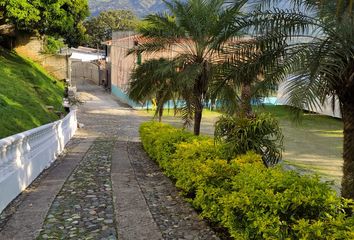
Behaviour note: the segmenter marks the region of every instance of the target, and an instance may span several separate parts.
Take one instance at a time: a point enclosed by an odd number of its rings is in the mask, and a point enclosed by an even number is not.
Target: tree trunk
[[[354,200],[354,102],[352,103],[343,103],[342,110],[342,118],[344,126],[344,134],[343,157],[343,161],[344,159],[343,167],[342,190],[341,189],[342,197],[349,198]]]
[[[202,115],[202,105],[200,102],[200,107],[195,110],[194,117],[194,135],[198,136],[200,134],[200,130]]]
[[[195,102],[194,123],[194,135],[198,136],[200,133],[201,121],[202,117],[203,105],[203,96],[206,96],[208,83],[209,79],[210,66],[208,62],[203,60],[203,58],[200,58],[201,61],[198,63],[203,63],[203,71],[194,84],[194,92]]]
[[[156,111],[157,111],[156,113],[158,116],[159,122],[163,121],[162,120],[163,113],[164,109],[163,95],[164,94],[160,91],[158,91],[156,95],[157,108]]]
[[[248,83],[243,83],[241,87],[241,104],[240,108],[242,116],[249,117],[252,115],[251,96],[252,98],[251,85]]]
[[[159,122],[163,121],[162,120],[162,119],[164,108],[162,105],[158,110],[158,114]]]

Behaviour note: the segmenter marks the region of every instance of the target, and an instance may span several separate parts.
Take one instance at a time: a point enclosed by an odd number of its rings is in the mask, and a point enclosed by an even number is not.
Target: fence
[[[34,180],[44,169],[48,168],[51,164],[64,149],[65,146],[70,139],[74,134],[77,128],[76,110],[69,113],[64,119],[21,133],[0,140],[0,214],[4,208]]]

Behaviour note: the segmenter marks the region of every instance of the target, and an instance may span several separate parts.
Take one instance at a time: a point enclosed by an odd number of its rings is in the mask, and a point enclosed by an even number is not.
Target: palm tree
[[[339,100],[344,126],[343,167],[342,192],[343,197],[354,199],[354,29],[353,0],[324,0],[320,1],[308,0],[292,0],[293,10],[272,9],[255,11],[248,15],[247,24],[253,24],[252,32],[259,38],[256,44],[265,46],[269,53],[282,49],[277,61],[272,64],[272,69],[278,70],[266,74],[280,76],[291,76],[287,81],[288,103],[300,109],[307,107],[311,108],[323,105],[327,99],[331,97],[333,104],[337,98]],[[274,0],[264,1],[269,3],[280,1]]]
[[[133,100],[139,102],[145,102],[153,98],[156,98],[157,104],[156,114],[157,114],[160,122],[161,122],[164,108],[164,104],[169,100],[172,99],[177,91],[177,86],[174,82],[174,78],[176,74],[176,66],[172,65],[168,60],[162,58],[158,59],[152,59],[145,62],[135,69],[132,73],[131,78],[134,79],[130,82],[129,93],[129,97]]]
[[[151,40],[140,44],[129,52],[136,52],[156,53],[165,51],[171,52],[171,56],[164,58],[168,61],[170,61],[173,66],[177,66],[176,78],[180,95],[186,103],[184,109],[183,114],[186,121],[191,118],[194,118],[194,134],[199,136],[200,130],[200,125],[202,117],[203,103],[208,93],[209,84],[213,76],[213,70],[217,59],[218,47],[228,39],[221,38],[227,28],[233,20],[235,15],[240,14],[241,8],[246,2],[234,3],[227,8],[227,1],[221,0],[193,0],[183,1],[173,0],[168,2],[164,1],[170,13],[149,15],[145,18],[143,26],[139,30],[140,34]]]
[[[227,60],[219,64],[217,75],[213,80],[211,86],[212,98],[222,99],[224,110],[230,115],[234,115],[240,117],[250,118],[254,116],[251,104],[252,100],[256,100],[261,97],[265,97],[274,91],[274,86],[284,78],[281,72],[275,71],[275,66],[278,66],[279,57],[283,55],[284,45],[279,45],[268,50],[264,44],[267,40],[263,37],[255,37],[251,39],[234,39],[223,46],[222,52]],[[230,36],[232,36],[232,32],[229,32]]]

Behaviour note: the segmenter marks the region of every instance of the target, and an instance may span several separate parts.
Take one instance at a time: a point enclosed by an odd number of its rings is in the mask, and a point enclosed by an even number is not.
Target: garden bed
[[[140,131],[141,137],[144,148],[152,159],[156,161],[168,176],[175,180],[177,186],[185,197],[200,213],[202,217],[217,225],[227,229],[230,235],[236,239],[354,239],[354,230],[353,202],[338,197],[328,183],[321,183],[318,176],[301,176],[293,171],[285,171],[279,167],[267,168],[263,165],[260,155],[250,152],[230,161],[224,160],[221,145],[215,145],[213,138],[207,137],[197,137],[192,134],[165,124],[150,122],[142,124]]]

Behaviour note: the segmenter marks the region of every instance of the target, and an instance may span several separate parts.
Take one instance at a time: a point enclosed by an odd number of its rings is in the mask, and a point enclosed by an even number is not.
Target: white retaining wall
[[[31,130],[8,137],[0,140],[0,214],[4,209],[4,208],[26,188],[44,169],[48,168],[51,164],[64,149],[65,146],[74,134],[77,128],[76,110],[73,110],[63,119]]]
[[[329,97],[325,102],[323,106],[319,107],[314,107],[314,109],[311,109],[307,107],[304,107],[304,110],[306,110],[320,114],[338,118],[342,117],[340,109],[340,107],[338,99],[336,99],[334,112],[333,110],[331,100]],[[288,105],[287,103],[289,97],[286,90],[287,88],[287,81],[280,83],[278,87],[277,102],[275,102],[279,105]]]

